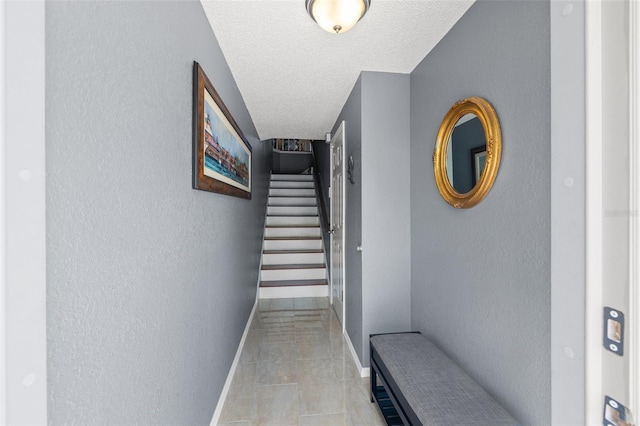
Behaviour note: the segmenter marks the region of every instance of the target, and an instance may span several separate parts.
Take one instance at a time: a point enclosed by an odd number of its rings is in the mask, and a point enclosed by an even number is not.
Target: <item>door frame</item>
[[[341,154],[342,158],[340,163],[342,171],[341,175],[342,184],[341,217],[343,218],[342,231],[343,242],[342,259],[342,268],[341,272],[342,278],[342,287],[343,295],[341,304],[342,306],[342,321],[341,325],[343,334],[346,330],[346,310],[345,306],[346,296],[345,287],[346,275],[345,271],[346,267],[346,257],[344,248],[345,244],[346,216],[345,217],[346,207],[346,198],[345,194],[346,190],[345,171],[345,161],[346,123],[343,119],[331,139],[330,148],[330,182],[333,183],[334,155],[334,149],[333,140],[340,132],[342,135],[342,150]],[[334,282],[333,277],[333,245],[334,241],[333,222],[334,200],[333,195],[333,186],[331,185],[329,189],[330,199],[330,212],[329,216],[330,224],[330,251],[329,256],[330,286],[329,290],[330,296],[330,303],[333,307],[333,286]]]
[[[0,189],[0,300],[0,424],[7,424],[7,406],[8,408],[6,386],[7,379],[6,358],[7,343],[6,322],[7,309],[6,296],[6,277],[4,272],[6,267],[6,241],[5,224],[6,210],[5,191]],[[5,129],[5,30],[0,31],[0,129]],[[6,188],[5,171],[5,165],[6,163],[4,130],[0,130],[0,188]],[[5,17],[5,2],[0,0],[0,21],[4,29]]]
[[[610,30],[602,24],[602,2],[586,2],[586,139],[586,282],[585,323],[586,331],[585,354],[586,358],[585,385],[586,424],[596,424],[602,420],[603,386],[602,328],[603,292],[606,288],[603,278],[603,180],[602,154],[603,150],[603,92],[602,51],[605,32]],[[638,286],[640,275],[640,128],[637,117],[640,112],[640,7],[635,1],[627,1],[629,9],[629,89],[630,94],[628,107],[629,121],[629,182],[628,207],[629,238],[628,249],[629,273],[628,286],[629,306],[627,316],[627,330],[630,377],[628,385],[629,408],[637,419],[640,414],[640,290]]]
[[[603,208],[602,185],[603,178],[602,153],[602,13],[600,2],[585,2],[585,33],[586,91],[585,95],[586,113],[586,121],[585,208],[586,235],[585,308],[585,414],[586,425],[592,419],[598,419],[602,410],[602,362],[601,343],[603,272]]]
[[[629,334],[630,360],[630,408],[635,415],[636,419],[640,416],[640,290],[638,286],[640,282],[640,154],[640,125],[638,118],[640,111],[640,7],[636,1],[629,1],[629,7],[630,23],[629,21],[630,37],[629,49],[630,85],[629,131],[630,137],[630,252],[630,274],[629,278],[630,290]]]
[[[47,424],[47,350],[46,327],[46,243],[45,112],[45,2],[1,1],[0,18],[3,28],[0,38],[0,51],[2,67],[0,71],[2,102],[0,109],[0,182],[4,189],[0,198],[0,288],[0,363],[0,424]]]

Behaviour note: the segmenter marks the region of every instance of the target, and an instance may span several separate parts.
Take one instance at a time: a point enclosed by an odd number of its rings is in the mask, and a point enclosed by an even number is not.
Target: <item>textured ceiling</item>
[[[304,0],[201,0],[209,21],[237,83],[261,139],[277,138],[324,139],[325,133],[330,131],[361,71],[410,73],[467,10],[474,0],[372,0],[370,9],[363,19],[350,31],[338,35],[325,32],[307,15]]]

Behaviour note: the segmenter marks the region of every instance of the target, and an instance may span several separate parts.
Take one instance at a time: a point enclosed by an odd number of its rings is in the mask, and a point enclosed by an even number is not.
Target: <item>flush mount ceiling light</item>
[[[326,31],[338,33],[345,32],[352,28],[366,13],[370,5],[370,0],[306,0],[306,10],[315,22]]]

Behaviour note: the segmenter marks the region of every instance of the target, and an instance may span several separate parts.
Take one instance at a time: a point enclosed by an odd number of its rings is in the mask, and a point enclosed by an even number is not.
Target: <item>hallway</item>
[[[263,299],[259,300],[231,387],[221,414],[220,425],[381,425],[385,424],[375,405],[369,402],[368,378],[360,378],[349,349],[342,334],[340,325],[326,298],[300,298],[296,299]]]

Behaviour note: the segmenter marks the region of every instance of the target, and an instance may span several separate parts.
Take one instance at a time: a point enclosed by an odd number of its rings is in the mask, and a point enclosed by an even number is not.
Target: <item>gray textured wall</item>
[[[411,325],[410,308],[411,269],[410,204],[410,79],[408,74],[399,74],[363,72],[361,77],[362,89],[362,172],[358,179],[362,181],[362,278],[363,334],[362,339],[363,353],[361,359],[363,366],[369,366],[369,334],[409,330]],[[359,241],[347,242],[347,255],[358,256],[355,247]]]
[[[411,75],[411,222],[412,326],[427,335],[505,405],[514,416],[525,424],[551,424],[550,305],[550,32],[549,3],[540,1],[477,1]],[[482,96],[493,104],[501,123],[503,142],[502,162],[494,187],[482,203],[468,210],[455,210],[441,198],[434,181],[432,155],[439,125],[453,103],[468,96]]]
[[[272,155],[272,172],[278,174],[298,174],[310,168],[314,162],[311,154],[307,154],[280,152],[275,151]]]
[[[47,274],[49,422],[59,424],[209,424],[255,298],[271,148],[257,140],[256,131],[199,2],[48,2],[46,6]],[[198,60],[253,147],[253,200],[191,190],[192,99],[192,60]]]
[[[356,184],[350,184],[347,179],[344,190],[346,200],[345,235],[345,242],[344,246],[345,256],[345,304],[346,330],[357,353],[362,360],[363,320],[363,300],[362,261],[361,254],[355,250],[362,240],[361,216],[362,206],[362,181],[361,177],[362,157],[361,151],[362,145],[362,75],[354,86],[332,130],[333,136],[344,119],[345,123],[345,144],[344,149],[347,157],[353,155],[356,178]],[[330,183],[330,171],[328,167],[329,181]]]
[[[345,283],[346,329],[362,365],[369,366],[369,334],[396,331],[407,331],[410,327],[410,197],[409,178],[410,130],[409,75],[367,72],[363,72],[351,92],[332,130],[334,134],[342,122],[346,121],[346,157],[353,156],[355,184],[346,183]],[[356,246],[363,244],[363,251],[358,253]]]

